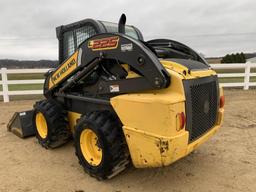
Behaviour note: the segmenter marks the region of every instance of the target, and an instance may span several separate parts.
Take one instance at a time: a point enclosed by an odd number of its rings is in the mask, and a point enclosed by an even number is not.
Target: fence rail
[[[9,96],[16,95],[39,95],[43,93],[43,91],[41,90],[26,90],[14,91],[10,91],[9,92],[8,85],[13,85],[34,84],[43,84],[44,80],[42,79],[36,79],[30,80],[32,79],[24,80],[8,80],[8,75],[11,74],[41,74],[46,72],[50,69],[11,69],[1,68],[0,71],[0,75],[1,73],[2,80],[0,80],[0,85],[2,85],[2,91],[0,91],[0,97],[2,94],[4,102],[9,102]],[[250,77],[256,77],[256,73],[251,73],[251,69],[255,68],[256,70],[256,63],[252,63],[240,64],[236,63],[238,64],[212,64],[211,67],[216,70],[223,70],[244,69],[244,73],[219,73],[218,76],[220,78],[230,78],[243,77],[245,81],[241,82],[235,82],[221,83],[221,86],[226,87],[243,87],[244,91],[249,89],[249,87],[256,86],[256,82],[252,82],[250,81]]]

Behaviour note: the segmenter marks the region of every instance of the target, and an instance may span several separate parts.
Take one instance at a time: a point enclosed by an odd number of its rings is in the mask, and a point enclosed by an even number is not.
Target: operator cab
[[[87,39],[92,36],[101,33],[114,33],[118,32],[118,24],[116,23],[109,22],[90,19],[86,19],[81,21],[66,25],[63,25],[56,28],[57,37],[59,41],[59,63],[61,63],[73,54],[80,44]],[[125,34],[135,39],[143,41],[143,37],[141,33],[136,27],[129,25],[125,25]]]
[[[179,42],[173,40],[167,39],[156,39],[144,42],[142,34],[139,29],[133,26],[129,25],[125,25],[126,17],[120,18],[119,23],[115,23],[104,21],[89,19],[87,19],[66,25],[63,25],[56,28],[57,37],[59,41],[59,62],[60,64],[72,55],[76,50],[81,43],[92,36],[97,34],[104,33],[123,33],[130,37],[134,38],[142,43],[152,51],[159,59],[170,60],[181,64],[186,66],[190,69],[207,69],[210,67],[203,57],[195,51],[187,46]],[[121,27],[121,29],[118,28]]]

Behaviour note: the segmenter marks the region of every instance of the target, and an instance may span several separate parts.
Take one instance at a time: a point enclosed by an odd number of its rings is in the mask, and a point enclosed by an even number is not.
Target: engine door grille
[[[217,112],[219,104],[219,92],[218,81],[217,76],[209,76],[211,77],[206,77],[193,80],[184,80],[184,86],[186,97],[186,129],[190,132],[189,143],[195,140],[204,134],[214,126],[216,122],[217,118]]]

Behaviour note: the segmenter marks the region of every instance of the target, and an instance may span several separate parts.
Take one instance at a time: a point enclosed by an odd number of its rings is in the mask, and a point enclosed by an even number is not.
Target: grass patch
[[[14,91],[18,90],[16,91],[23,90],[42,90],[43,88],[43,84],[25,84],[23,85],[9,85],[8,87],[10,91]]]
[[[34,74],[28,73],[30,74],[8,74],[7,78],[9,79],[7,80],[25,80],[40,79],[45,79],[44,74],[40,74],[36,73]],[[2,80],[1,73],[0,75],[0,80]]]
[[[8,80],[25,80],[40,79],[45,79],[44,74],[8,74]]]
[[[219,78],[219,83],[233,83],[240,82],[244,82],[244,78],[242,77],[232,77],[228,78]]]
[[[240,82],[244,82],[244,77],[231,77],[227,78],[219,78],[219,82],[222,83],[231,83]],[[250,77],[250,82],[256,82],[256,77]]]
[[[43,84],[24,84],[22,85],[8,85],[8,89],[9,91],[13,91],[28,90],[42,90],[43,88]],[[2,91],[2,85],[0,85],[0,91]]]
[[[42,95],[19,95],[15,96],[10,96],[10,101],[19,100],[40,100],[44,99],[44,96]],[[0,101],[3,101],[3,97],[1,95],[0,97]]]
[[[245,69],[219,69],[215,70],[217,73],[244,73],[245,71]],[[252,68],[250,72],[252,73],[256,73],[256,68],[253,69]]]
[[[252,77],[250,77],[250,82],[256,82],[256,76]]]

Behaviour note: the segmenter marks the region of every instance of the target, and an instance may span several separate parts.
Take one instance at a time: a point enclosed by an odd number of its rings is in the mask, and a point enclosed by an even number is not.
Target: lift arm
[[[76,86],[80,80],[88,76],[97,65],[104,65],[104,60],[115,60],[127,64],[140,74],[140,77],[128,79],[105,80],[101,79],[97,84],[97,88],[93,90],[98,94],[119,93],[126,93],[165,88],[170,85],[170,78],[168,73],[159,61],[155,54],[141,42],[120,33],[106,33],[104,34],[100,34],[93,36],[82,43],[76,52],[55,70],[50,73],[46,79],[45,85],[44,87],[45,95],[52,95],[52,93],[69,91],[69,88]]]

